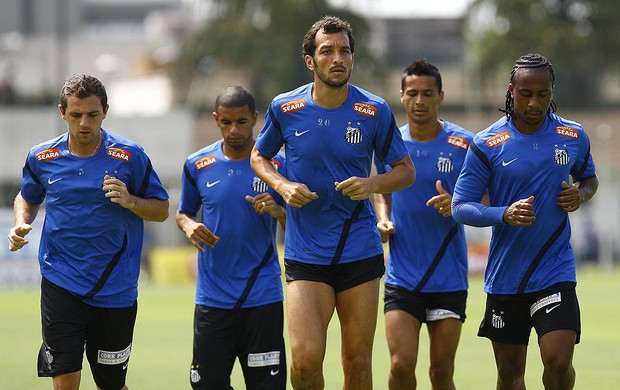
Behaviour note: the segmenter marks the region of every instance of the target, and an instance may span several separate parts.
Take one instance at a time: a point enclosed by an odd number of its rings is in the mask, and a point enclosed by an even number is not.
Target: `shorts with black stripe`
[[[285,347],[283,335],[284,314],[282,301],[261,306],[237,309],[220,309],[199,305],[195,305],[194,322],[193,359],[190,369],[190,382],[193,389],[231,389],[230,378],[236,358],[239,360],[244,376],[246,388],[252,390],[282,390],[286,388],[287,374]]]
[[[417,319],[421,323],[448,318],[454,318],[464,323],[466,316],[466,310],[467,290],[449,292],[431,293],[414,292],[395,285],[385,284],[384,293],[384,313],[393,310],[401,310],[406,312]]]
[[[576,284],[572,282],[561,282],[539,292],[519,294],[487,294],[486,311],[478,332],[478,336],[485,337],[493,341],[502,343],[527,345],[532,327],[536,330],[539,340],[546,333],[557,330],[574,330],[576,334],[576,344],[580,341],[581,326],[580,319],[580,310],[575,288]]]
[[[305,280],[325,283],[333,287],[336,292],[340,292],[375,279],[382,277],[385,271],[383,253],[369,258],[348,263],[324,265],[311,264],[285,259],[285,273],[287,283],[298,280]]]
[[[38,375],[44,377],[52,377],[81,370],[84,351],[90,364],[91,371],[96,385],[103,390],[122,388],[125,384],[137,311],[137,302],[126,308],[106,308],[96,307],[86,304],[79,297],[43,278],[41,284],[41,306],[43,342],[38,356]]]

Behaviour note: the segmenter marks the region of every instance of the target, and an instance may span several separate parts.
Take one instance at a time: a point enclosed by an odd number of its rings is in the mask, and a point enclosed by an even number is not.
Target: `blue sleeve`
[[[185,213],[196,216],[200,207],[202,202],[196,181],[192,176],[189,166],[189,161],[186,161],[183,166],[181,194],[178,211],[181,213]]]
[[[281,126],[275,115],[273,108],[273,101],[265,115],[265,123],[263,128],[257,137],[256,148],[260,153],[269,158],[273,158],[280,150],[284,143],[284,139],[282,135]]]
[[[452,216],[456,222],[477,227],[483,227],[501,224],[504,224],[503,217],[505,211],[507,207],[491,207],[475,202],[463,202],[455,203],[453,200],[452,209]]]
[[[486,206],[480,203],[480,201],[487,190],[490,179],[490,163],[488,158],[476,143],[476,137],[467,152],[463,166],[455,185],[452,201],[452,216],[456,222],[473,226],[480,227],[503,224],[503,216],[507,206],[495,207]]]
[[[583,129],[580,134],[580,137],[582,137],[582,141],[579,146],[579,153],[577,157],[576,162],[571,169],[571,175],[575,181],[579,181],[586,178],[591,177],[595,175],[595,167],[594,162],[592,156],[590,152],[590,142],[589,138]]]
[[[375,141],[375,152],[378,156],[380,160],[389,165],[393,164],[403,159],[408,153],[406,146],[402,138],[401,134],[391,110],[387,104],[379,111],[381,116],[377,124],[379,127],[376,140]]]
[[[30,163],[34,158],[31,159],[32,153],[29,154],[23,168],[22,173],[21,195],[23,199],[32,204],[41,204],[45,199],[46,195],[46,191],[35,172],[34,172]]]

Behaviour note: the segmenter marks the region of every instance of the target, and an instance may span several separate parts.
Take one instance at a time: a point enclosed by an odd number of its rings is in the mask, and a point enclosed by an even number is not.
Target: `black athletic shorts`
[[[289,260],[284,259],[285,269],[286,281],[305,280],[325,283],[333,287],[336,292],[340,292],[372,280],[382,277],[385,271],[383,255],[382,254],[365,259],[349,263],[328,265],[318,265]]]
[[[230,376],[236,359],[238,358],[244,375],[246,390],[282,390],[286,388],[287,378],[285,347],[283,335],[283,326],[284,318],[282,301],[270,304],[251,308],[231,309],[218,309],[199,305],[195,305],[194,324],[193,359],[190,369],[190,382],[193,389],[233,389],[230,385]]]
[[[44,377],[52,377],[81,370],[84,350],[89,361],[95,384],[103,390],[120,390],[125,384],[128,363],[131,351],[133,333],[137,312],[137,301],[129,308],[101,308],[86,304],[80,298],[42,278],[41,287],[41,310],[43,342],[38,356],[38,375]]]
[[[465,313],[467,296],[467,290],[437,293],[427,293],[415,292],[396,286],[386,284],[384,290],[384,313],[393,310],[402,310],[408,313],[414,317],[421,323],[436,321],[448,318],[454,318],[464,323],[466,317]]]
[[[486,311],[478,332],[478,336],[485,337],[493,341],[511,344],[528,345],[532,326],[536,330],[539,340],[546,333],[557,330],[574,330],[576,334],[576,344],[580,341],[581,326],[579,305],[575,289],[575,283],[571,282],[559,283],[539,292],[519,294],[487,294]]]

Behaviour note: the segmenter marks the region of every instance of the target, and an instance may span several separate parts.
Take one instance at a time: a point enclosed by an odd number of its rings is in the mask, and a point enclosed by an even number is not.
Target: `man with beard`
[[[350,24],[334,16],[325,16],[314,24],[304,36],[302,53],[306,65],[313,74],[313,82],[276,97],[269,106],[264,127],[252,152],[251,163],[257,175],[278,192],[287,203],[287,228],[285,234],[285,270],[287,282],[287,317],[292,356],[291,381],[294,388],[321,389],[325,386],[322,368],[326,347],[327,329],[333,313],[337,311],[342,333],[342,361],[344,373],[344,389],[370,389],[372,385],[371,361],[378,306],[379,281],[384,272],[383,250],[380,236],[375,226],[376,218],[369,197],[375,193],[388,193],[400,190],[412,184],[415,176],[414,167],[399,132],[391,110],[384,100],[348,82],[353,64],[355,42]],[[286,177],[277,172],[269,160],[284,146],[287,158]],[[393,168],[385,174],[370,176],[373,153]]]

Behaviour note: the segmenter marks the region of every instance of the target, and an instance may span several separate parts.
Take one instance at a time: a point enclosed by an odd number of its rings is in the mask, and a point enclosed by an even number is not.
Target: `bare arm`
[[[377,216],[377,228],[379,232],[384,243],[388,241],[389,235],[394,234],[395,231],[393,223],[390,219],[392,202],[392,194],[374,194],[374,206]]]
[[[176,222],[179,229],[183,231],[188,239],[192,244],[195,247],[202,252],[205,250],[203,245],[208,247],[213,248],[220,238],[214,234],[203,224],[196,221],[194,216],[190,215],[191,214],[176,212]]]
[[[583,179],[571,185],[565,182],[562,183],[562,189],[559,193],[557,203],[560,208],[568,212],[572,212],[578,209],[582,203],[584,203],[592,198],[596,193],[599,183],[596,175],[591,177]]]
[[[348,196],[353,200],[363,200],[369,198],[373,193],[384,194],[395,192],[403,189],[412,185],[415,180],[415,167],[408,153],[404,158],[395,163],[389,165],[393,168],[385,173],[364,178],[356,177],[352,177],[340,182],[335,183],[336,190],[341,191],[344,195]]]
[[[19,192],[14,201],[14,210],[15,226],[11,228],[8,237],[10,251],[17,251],[30,242],[24,238],[32,229],[31,223],[34,221],[39,211],[40,205],[27,202]]]
[[[258,151],[255,145],[251,153],[250,162],[252,168],[259,178],[260,178],[282,196],[286,203],[293,207],[299,208],[312,201],[318,198],[317,194],[309,190],[305,184],[290,181],[280,174],[277,171],[269,159]]]
[[[103,184],[103,190],[106,191],[105,196],[115,203],[131,211],[144,220],[149,221],[163,222],[168,218],[169,212],[169,201],[153,198],[143,198],[130,194],[124,182],[116,178],[106,175]]]

